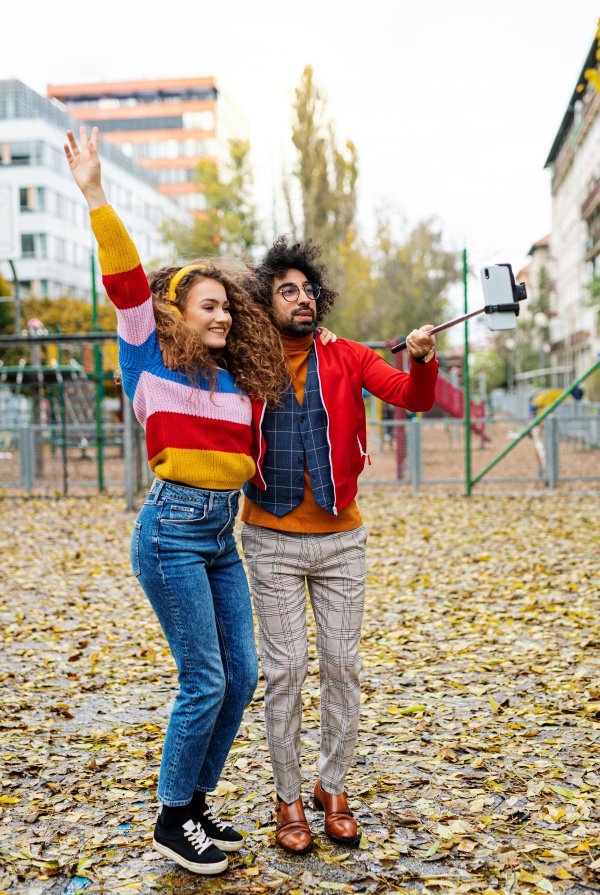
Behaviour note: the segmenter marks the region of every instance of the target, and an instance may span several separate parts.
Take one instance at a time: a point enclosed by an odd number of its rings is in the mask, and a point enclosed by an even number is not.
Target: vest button
[[[300,416],[299,421],[301,423],[303,423],[305,421],[305,417],[304,416]]]
[[[300,476],[297,477],[297,482],[300,483],[303,481],[303,478]]]
[[[297,460],[298,463],[302,463],[302,458],[300,457],[298,457]]]
[[[298,494],[297,496],[296,494],[296,499],[300,501],[304,500],[303,499],[303,495],[302,494]]]
[[[298,442],[301,443],[302,443],[303,440],[301,436],[298,437]]]

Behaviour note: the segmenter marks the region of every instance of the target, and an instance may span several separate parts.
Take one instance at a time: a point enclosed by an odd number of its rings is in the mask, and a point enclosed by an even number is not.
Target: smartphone
[[[510,265],[506,264],[486,265],[481,270],[481,277],[486,307],[486,317],[489,329],[493,331],[511,330],[517,328],[518,302],[515,302],[514,287],[513,289],[514,279]]]

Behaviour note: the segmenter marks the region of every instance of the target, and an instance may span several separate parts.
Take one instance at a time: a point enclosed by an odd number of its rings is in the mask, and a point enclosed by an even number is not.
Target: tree
[[[229,160],[220,167],[214,159],[204,159],[198,164],[195,174],[195,182],[204,194],[206,201],[206,210],[198,213],[191,227],[176,221],[168,222],[163,228],[164,241],[172,245],[177,255],[183,259],[222,254],[232,254],[238,256],[250,251],[261,242],[260,231],[255,206],[251,197],[253,175],[249,157],[250,149],[249,140],[229,139]]]
[[[14,332],[14,307],[12,302],[0,301],[0,334],[10,334]],[[6,298],[12,295],[12,288],[8,282],[0,275],[0,298]]]
[[[477,381],[479,374],[483,372],[485,374],[486,388],[488,394],[497,388],[506,388],[508,385],[508,375],[507,356],[508,350],[503,342],[499,344],[503,351],[498,350],[498,342],[492,351],[479,352],[472,356],[474,360],[471,373],[471,378],[473,382]]]
[[[372,248],[358,237],[352,228],[349,228],[344,241],[338,245],[335,259],[327,259],[331,266],[335,288],[339,291],[340,297],[327,321],[327,325],[340,336],[358,341],[366,341],[383,338],[381,334],[383,324],[377,306],[377,300],[379,292],[377,280],[373,273],[374,267]]]
[[[419,222],[408,232],[406,239],[400,240],[393,237],[389,220],[383,219],[379,224],[376,248],[379,269],[378,308],[383,313],[388,336],[404,335],[426,323],[436,324],[443,321],[448,309],[448,290],[451,285],[460,281],[462,274],[460,253],[444,248],[442,230],[434,219],[426,219]]]
[[[343,150],[339,150],[334,123],[326,117],[326,101],[323,93],[315,84],[313,67],[307,64],[302,74],[300,85],[296,88],[293,106],[292,141],[297,151],[297,162],[293,172],[298,181],[300,188],[303,220],[301,228],[295,222],[289,185],[284,182],[284,188],[291,225],[295,233],[310,237],[318,244],[322,245],[327,256],[331,256],[339,245],[346,240],[349,229],[353,226],[356,212],[356,182],[358,174],[356,147],[349,139]]]
[[[332,284],[340,293],[340,299],[328,322],[342,336],[365,341],[382,339],[405,333],[426,322],[439,322],[447,304],[447,289],[461,277],[459,255],[443,247],[441,229],[430,219],[418,223],[403,241],[393,237],[390,222],[382,219],[374,244],[370,245],[360,238],[355,225],[358,164],[356,148],[350,139],[339,148],[334,122],[328,117],[325,95],[315,82],[313,67],[305,67],[293,100],[292,141],[297,151],[297,162],[292,172],[300,188],[302,220],[299,226],[294,211],[291,184],[284,179],[284,190],[291,226],[297,236],[309,237],[323,248],[323,257],[328,266]]]
[[[25,322],[34,317],[38,318],[49,331],[56,332],[57,328],[63,333],[92,332],[92,310],[90,302],[68,298],[52,299],[48,297],[27,299],[23,303],[23,318]],[[113,304],[108,303],[99,303],[98,312],[98,324],[103,331],[115,332],[117,327],[116,313]]]
[[[346,240],[338,246],[336,257],[336,286],[341,296],[328,322],[339,335],[361,341],[382,340],[403,335],[426,323],[440,323],[447,312],[449,287],[462,277],[460,253],[444,248],[441,229],[431,220],[421,221],[410,230],[404,239],[393,236],[389,220],[381,219],[374,244],[370,245],[359,239],[351,228],[348,232]]]

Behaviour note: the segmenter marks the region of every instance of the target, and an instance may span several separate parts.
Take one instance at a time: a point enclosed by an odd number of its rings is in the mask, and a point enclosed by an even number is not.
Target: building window
[[[120,107],[120,101],[115,98],[101,98],[98,102],[98,107],[101,109],[115,109]]]
[[[210,110],[187,112],[183,114],[183,127],[187,130],[200,130],[209,131],[214,129],[214,113]]]
[[[66,260],[65,241],[63,238],[54,236],[54,250],[53,254],[55,259],[60,262],[64,262]]]
[[[207,206],[206,198],[204,193],[198,193],[194,192],[192,193],[188,193],[177,195],[177,203],[187,209],[194,211],[205,210]]]
[[[21,234],[21,252],[23,258],[46,258],[46,248],[47,246],[45,234]]]
[[[20,188],[20,211],[24,213],[33,212],[45,212],[45,190],[41,187],[31,187],[29,188]]]
[[[43,149],[43,144],[40,142],[16,142],[14,143],[4,143],[2,146],[1,160],[3,165],[21,166],[41,165]]]
[[[23,258],[31,258],[35,257],[35,238],[34,234],[21,234],[21,252]]]
[[[193,181],[195,174],[195,168],[166,168],[156,170],[159,183],[184,183]]]
[[[48,280],[46,279],[42,279],[39,281],[40,287],[40,293],[41,297],[48,296],[49,292],[48,287]]]
[[[34,188],[20,188],[20,212],[31,212],[35,210],[34,199]]]

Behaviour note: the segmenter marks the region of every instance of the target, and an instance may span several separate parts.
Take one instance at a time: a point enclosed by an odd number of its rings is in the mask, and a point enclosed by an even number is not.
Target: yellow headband
[[[170,282],[167,300],[172,306],[178,316],[181,316],[181,313],[174,303],[176,300],[176,287],[184,276],[190,271],[196,269],[206,269],[206,265],[191,265],[182,268],[174,275]]]

